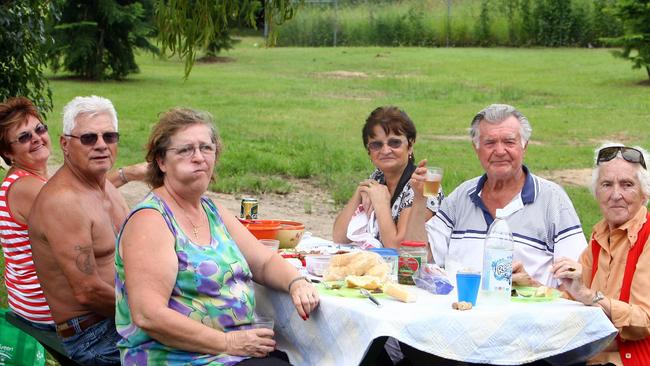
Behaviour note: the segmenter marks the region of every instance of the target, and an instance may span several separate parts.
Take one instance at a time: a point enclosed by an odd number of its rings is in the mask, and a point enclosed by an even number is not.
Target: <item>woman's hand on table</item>
[[[258,329],[254,329],[235,331],[225,333],[226,345],[226,349],[225,353],[234,356],[240,356],[265,357],[275,349],[276,342],[273,338],[274,333],[272,329],[260,328]]]
[[[309,318],[309,314],[319,305],[319,297],[318,292],[312,284],[304,280],[300,280],[293,284],[290,289],[290,295],[299,315],[300,315],[303,320],[307,320]]]
[[[581,264],[568,258],[561,258],[554,263],[551,269],[554,277],[555,278],[559,279],[563,289],[569,293],[574,299],[588,305],[591,305],[593,294],[592,290],[586,287],[582,280],[583,269]]]

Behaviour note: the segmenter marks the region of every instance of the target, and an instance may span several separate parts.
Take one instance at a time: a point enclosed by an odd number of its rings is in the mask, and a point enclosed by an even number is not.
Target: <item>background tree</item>
[[[650,80],[650,0],[618,0],[610,9],[611,13],[616,17],[622,21],[625,33],[624,35],[613,38],[604,38],[603,40],[606,44],[623,48],[623,50],[613,52],[615,56],[630,60],[633,64],[633,68],[645,68],[645,69]]]
[[[45,22],[49,14],[54,11],[51,3],[38,0],[21,0],[17,1],[0,1],[0,101],[15,96],[24,96],[32,100],[44,114],[52,109],[51,91],[48,82],[43,76],[43,69],[46,63],[44,55],[47,43],[51,42],[51,37],[45,32]]]
[[[157,0],[155,17],[163,52],[169,51],[185,60],[185,78],[189,76],[198,51],[206,48],[217,40],[234,25],[243,19],[249,24],[255,26],[255,13],[259,6],[259,0],[177,0],[173,1],[163,0]],[[291,0],[264,0],[264,10],[266,19],[269,24],[280,24],[293,17],[300,2],[295,2]],[[273,33],[270,37],[273,43],[275,37]]]
[[[60,22],[53,27],[55,43],[50,56],[51,65],[55,72],[61,68],[85,79],[101,80],[106,78],[120,80],[125,78],[128,74],[139,72],[138,66],[135,61],[134,50],[137,48],[157,53],[158,49],[150,43],[147,37],[153,34],[153,27],[147,20],[147,13],[142,1],[106,0],[88,1],[80,0],[67,0],[62,6]]]

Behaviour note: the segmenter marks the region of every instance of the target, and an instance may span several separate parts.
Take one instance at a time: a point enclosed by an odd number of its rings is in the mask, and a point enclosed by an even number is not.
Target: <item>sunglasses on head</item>
[[[367,146],[370,151],[378,151],[382,149],[385,144],[389,146],[389,147],[393,149],[397,149],[401,147],[404,142],[402,139],[395,138],[391,138],[385,143],[382,141],[373,141],[369,142]]]
[[[615,158],[618,154],[620,152],[623,159],[631,163],[636,163],[640,164],[643,168],[647,170],[646,164],[643,156],[642,152],[634,148],[622,146],[615,146],[611,147],[606,147],[600,150],[599,151],[597,157],[597,164],[604,162],[609,161]]]
[[[21,144],[23,144],[27,143],[31,141],[34,135],[31,131],[27,131],[20,133],[17,137],[17,139],[10,142],[10,144],[16,143],[17,142]],[[47,125],[41,123],[35,127],[33,131],[36,135],[40,136],[43,135],[48,132],[48,128]]]
[[[103,140],[106,144],[111,144],[119,142],[119,132],[105,132],[100,134],[94,133],[88,133],[78,136],[66,134],[63,136],[69,137],[76,138],[80,140],[81,144],[91,146],[95,145],[98,140],[99,136],[101,136]]]

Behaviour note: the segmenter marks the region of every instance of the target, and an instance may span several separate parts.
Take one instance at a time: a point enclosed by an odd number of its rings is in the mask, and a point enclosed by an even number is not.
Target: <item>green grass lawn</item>
[[[404,108],[416,123],[419,132],[415,151],[416,159],[425,158],[446,170],[444,185],[449,192],[462,181],[482,173],[468,140],[456,138],[466,136],[472,115],[487,104],[498,102],[513,104],[530,118],[534,131],[525,161],[532,171],[591,167],[593,150],[601,140],[614,139],[650,147],[650,86],[639,83],[645,78],[644,72],[631,70],[629,63],[613,58],[606,49],[508,49],[352,48],[261,48],[259,38],[244,38],[237,48],[225,54],[232,62],[196,65],[188,81],[182,79],[183,64],[176,60],[161,60],[148,55],[137,57],[142,71],[125,82],[84,82],[59,78],[52,81],[55,109],[48,119],[55,136],[60,130],[60,113],[64,104],[76,95],[98,94],[110,98],[118,110],[121,135],[119,165],[143,160],[143,149],[150,127],[160,112],[174,106],[187,106],[208,110],[214,115],[226,146],[218,170],[219,178],[213,189],[226,192],[286,192],[292,188],[284,177],[308,178],[330,191],[337,203],[345,202],[359,180],[367,176],[372,168],[361,142],[360,131],[365,118],[378,105],[392,104]],[[586,190],[575,187],[566,189],[574,200],[587,233],[600,214]],[[354,72],[340,76],[337,71]]]

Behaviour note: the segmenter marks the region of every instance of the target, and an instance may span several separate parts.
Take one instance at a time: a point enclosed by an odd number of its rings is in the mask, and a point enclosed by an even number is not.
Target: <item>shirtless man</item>
[[[117,190],[106,178],[106,174],[112,167],[116,158],[118,140],[116,112],[111,102],[104,98],[93,96],[75,98],[64,107],[63,134],[59,139],[64,156],[64,164],[42,189],[34,204],[28,220],[35,266],[56,325],[57,333],[70,357],[83,365],[119,365],[119,354],[115,344],[120,338],[116,331],[114,322],[115,304],[114,282],[115,278],[114,257],[116,235],[128,212],[127,204]]]

